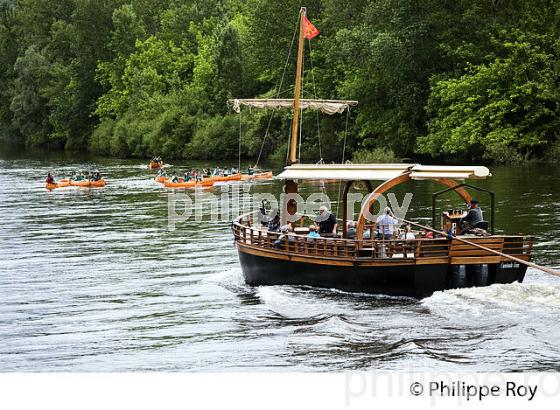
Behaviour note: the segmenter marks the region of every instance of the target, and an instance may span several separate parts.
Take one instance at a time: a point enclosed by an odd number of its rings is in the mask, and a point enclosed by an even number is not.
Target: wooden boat
[[[238,174],[234,174],[226,176],[212,176],[208,179],[210,179],[215,182],[221,182],[238,181],[242,179],[242,177],[241,173],[236,173]]]
[[[241,174],[241,180],[245,180],[264,179],[272,179],[273,175],[272,171],[267,171],[269,172],[261,172],[253,174]]]
[[[342,195],[342,218],[338,222],[342,227],[342,236],[334,238],[323,237],[310,240],[306,237],[304,228],[296,228],[296,232],[280,239],[280,234],[263,228],[255,216],[258,211],[240,216],[231,224],[245,282],[250,285],[302,285],[341,289],[345,291],[374,293],[422,298],[430,295],[434,292],[452,288],[490,285],[496,283],[522,282],[527,268],[525,264],[511,261],[510,256],[522,262],[530,260],[534,238],[520,235],[494,235],[494,194],[487,190],[460,181],[484,179],[492,175],[485,166],[426,166],[418,164],[313,165],[298,164],[299,109],[314,108],[328,114],[342,113],[357,101],[300,100],[303,40],[304,36],[305,8],[300,11],[300,28],[295,93],[293,100],[229,100],[235,111],[239,112],[242,106],[257,108],[272,108],[287,107],[293,110],[292,130],[289,147],[289,159],[286,168],[277,178],[284,181],[283,193],[296,194],[300,183],[306,181],[335,180],[344,183]],[[463,203],[470,203],[472,190],[489,193],[491,205],[490,236],[462,236],[452,231],[458,220],[453,213],[442,214],[442,227],[449,235],[432,237],[426,236],[411,240],[389,239],[375,239],[371,211],[381,195],[394,187],[418,180],[429,180],[443,185],[445,189],[432,195],[432,227],[436,228],[436,199],[440,194],[451,191],[455,192]],[[356,181],[367,186],[368,193],[360,211],[355,234],[351,237],[346,229],[348,193]],[[287,201],[281,205],[281,219],[296,218],[297,202]],[[461,242],[467,238],[469,243]]]
[[[69,180],[70,186],[80,187],[91,188],[100,188],[105,186],[107,182],[103,179],[101,179],[97,181],[84,180],[80,181]]]
[[[50,190],[58,188],[67,187],[70,185],[70,181],[67,179],[62,179],[60,180],[54,184],[48,183],[46,183],[46,188]]]
[[[201,181],[196,182],[198,181],[193,180],[186,182],[172,182],[166,179],[163,183],[164,187],[167,188],[188,188],[205,187],[209,187],[213,186],[214,182],[213,180],[209,179],[204,179]]]

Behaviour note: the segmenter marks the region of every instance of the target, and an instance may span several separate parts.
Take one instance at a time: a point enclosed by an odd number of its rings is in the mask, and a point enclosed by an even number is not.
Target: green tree
[[[501,152],[507,147],[526,156],[542,155],[545,148],[558,138],[560,124],[557,87],[560,77],[556,68],[558,51],[558,43],[553,37],[523,33],[517,30],[510,33],[503,31],[494,41],[501,52],[490,63],[470,66],[461,77],[448,79],[434,78],[428,109],[432,117],[429,124],[430,134],[419,139],[419,151],[433,155],[448,154],[467,154],[491,156],[499,152],[496,147],[502,147]],[[502,158],[505,162],[508,156]]]

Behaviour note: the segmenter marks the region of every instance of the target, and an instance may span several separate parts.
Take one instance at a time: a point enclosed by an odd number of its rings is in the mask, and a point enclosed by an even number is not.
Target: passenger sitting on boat
[[[322,236],[317,232],[317,229],[315,225],[310,225],[309,228],[309,232],[307,236],[309,238],[318,238]]]
[[[355,239],[357,234],[356,223],[352,221],[347,222],[346,237],[348,239]]]
[[[411,232],[411,228],[409,224],[405,224],[403,228],[403,232],[400,237],[401,240],[414,240],[415,238],[415,237],[414,233]]]
[[[195,179],[197,182],[201,182],[203,179],[203,175],[197,171],[195,171]]]
[[[280,226],[280,216],[278,211],[276,211],[274,218],[269,221],[268,224],[268,230],[272,232],[276,232],[279,230]]]
[[[176,173],[176,171],[173,171],[172,175],[171,176],[171,182],[176,183],[180,182],[179,181],[179,179]]]
[[[232,167],[230,171],[231,174],[234,175],[238,173],[239,172],[237,168],[238,167]]]
[[[254,166],[249,166],[247,171],[248,175],[253,175],[255,172],[257,167],[256,163]]]
[[[191,171],[187,171],[186,173],[185,171],[184,178],[184,182],[189,182],[192,178],[192,176]]]
[[[220,175],[222,171],[221,171],[220,167],[216,167],[213,172],[212,175],[214,176],[218,176]]]
[[[331,236],[336,236],[337,226],[338,226],[337,221],[335,215],[328,210],[326,206],[321,206],[319,210],[319,214],[315,221],[319,227],[319,233],[323,235]]]
[[[433,237],[433,233],[431,231],[425,230],[424,231],[422,235],[424,238],[428,239],[432,239]]]
[[[376,223],[379,232],[378,234],[378,238],[388,240],[393,238],[394,234],[394,226],[398,224],[398,220],[394,216],[394,215],[389,207],[386,207],[382,215],[377,218]]]
[[[54,184],[56,183],[54,178],[51,174],[50,172],[49,172],[46,178],[46,183],[49,184]]]
[[[266,206],[267,205],[267,201],[263,199],[261,202],[261,206],[259,208],[258,220],[261,226],[267,227],[268,225],[268,218]]]
[[[293,230],[292,226],[288,224],[289,225],[285,225],[280,228],[280,232],[282,233],[276,241],[275,240],[273,246],[276,248],[280,248],[286,241],[290,242],[294,242],[296,238],[292,235]]]
[[[462,232],[468,231],[470,229],[474,228],[476,224],[483,221],[483,216],[482,211],[479,207],[477,199],[471,199],[468,214],[460,220],[460,224],[462,228]]]
[[[167,176],[166,175],[166,170],[165,172],[164,168],[160,168],[158,171],[158,176],[163,177]]]

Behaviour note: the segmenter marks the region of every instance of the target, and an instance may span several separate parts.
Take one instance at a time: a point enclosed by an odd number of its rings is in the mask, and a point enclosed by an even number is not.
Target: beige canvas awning
[[[276,177],[280,179],[303,180],[321,180],[332,179],[350,181],[350,180],[357,181],[363,180],[374,181],[383,181],[391,179],[400,175],[407,171],[415,165],[411,164],[323,164],[319,165],[305,164],[297,164],[286,167],[284,171]]]
[[[358,104],[358,101],[344,100],[329,100],[307,99],[300,99],[300,109],[314,109],[330,115],[339,114],[347,110],[350,106],[354,106]],[[294,99],[229,99],[228,103],[236,113],[240,113],[242,105],[243,106],[260,109],[266,108],[270,109],[281,108],[293,108],[294,104]]]
[[[483,166],[453,166],[415,165],[411,171],[411,178],[415,180],[448,178],[460,180],[469,179],[484,179],[487,177],[491,176],[489,169]]]
[[[481,166],[426,166],[418,164],[323,164],[319,165],[309,164],[296,164],[288,167],[275,178],[286,180],[326,180],[330,179],[346,181],[387,181],[405,173],[410,173],[411,179],[419,180],[423,180],[447,178],[456,180],[475,179],[483,179],[491,175],[488,168]]]

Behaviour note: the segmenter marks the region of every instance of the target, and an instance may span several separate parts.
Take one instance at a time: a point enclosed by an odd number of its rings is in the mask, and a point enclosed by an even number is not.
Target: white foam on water
[[[488,287],[457,289],[434,293],[431,297],[424,299],[421,303],[433,312],[445,317],[454,316],[480,316],[487,315],[491,312],[510,314],[527,314],[529,310],[533,313],[537,311],[547,313],[560,312],[560,285],[548,283],[521,284],[516,282],[511,284],[496,284]]]
[[[311,291],[299,288],[295,288],[288,286],[263,286],[258,288],[257,294],[261,300],[265,303],[268,309],[285,317],[294,319],[299,318],[309,318],[321,315],[333,316],[342,315],[347,312],[347,307],[332,300],[327,300],[318,297]]]
[[[231,268],[216,272],[211,275],[209,275],[201,282],[215,284],[219,284],[224,286],[245,287],[243,275],[240,266],[233,266]]]

